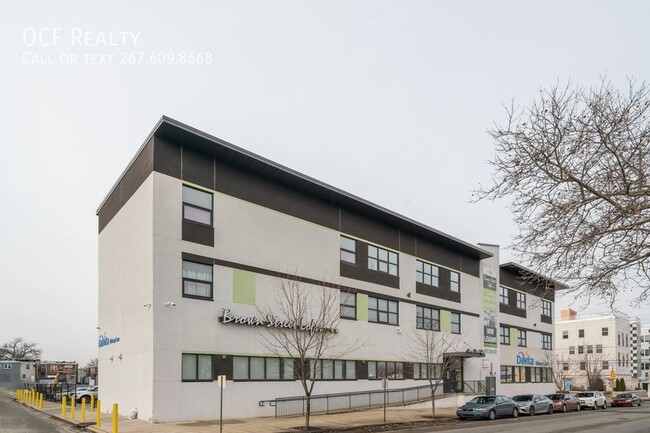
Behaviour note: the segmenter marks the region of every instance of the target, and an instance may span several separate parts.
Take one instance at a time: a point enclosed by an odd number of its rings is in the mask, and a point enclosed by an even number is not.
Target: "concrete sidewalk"
[[[377,426],[389,424],[409,423],[423,421],[432,421],[430,408],[423,409],[388,408],[386,418],[387,422],[383,423],[383,410],[379,409],[349,413],[322,415],[312,415],[310,426],[324,430],[336,430],[354,427]],[[219,421],[192,421],[168,423],[152,423],[141,420],[129,420],[121,416],[118,419],[118,432],[125,433],[212,433],[219,431]],[[304,425],[304,417],[279,418],[265,417],[264,418],[228,419],[223,421],[223,433],[271,433],[294,432]],[[70,407],[67,408],[66,417],[62,416],[62,408],[60,403],[44,402],[44,407],[40,408],[16,401],[16,404],[23,404],[67,423],[85,427],[89,430],[98,433],[112,433],[112,416],[107,410],[113,410],[109,405],[108,409],[102,406],[101,427],[96,426],[96,412],[87,408],[85,423],[81,420],[81,406],[77,404],[74,420],[71,416]],[[446,418],[455,418],[455,409],[437,409],[435,415]]]

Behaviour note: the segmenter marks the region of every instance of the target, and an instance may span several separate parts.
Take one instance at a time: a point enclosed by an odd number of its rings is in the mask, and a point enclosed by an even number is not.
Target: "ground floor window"
[[[547,367],[536,367],[514,366],[500,366],[500,373],[501,383],[552,383],[552,369]]]
[[[403,362],[372,361],[368,361],[368,379],[404,379],[403,370]]]
[[[182,354],[182,381],[213,381],[212,368],[212,355],[190,354]]]
[[[428,378],[437,379],[442,379],[442,364],[413,363],[413,379],[430,379]]]
[[[356,380],[356,361],[338,360],[324,360],[312,361],[310,362],[310,370],[311,378],[317,380]]]
[[[242,381],[247,380],[256,381],[270,380],[268,381],[290,380],[294,380],[294,361],[291,359],[264,357],[253,357],[235,356],[233,359],[233,379]]]

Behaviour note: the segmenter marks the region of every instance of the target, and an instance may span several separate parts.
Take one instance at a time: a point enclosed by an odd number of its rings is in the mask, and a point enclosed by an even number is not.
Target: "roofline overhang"
[[[527,273],[551,283],[554,285],[554,291],[563,290],[569,289],[569,286],[551,278],[547,277],[524,266],[514,262],[508,262],[498,266],[501,268],[513,270],[520,273]]]

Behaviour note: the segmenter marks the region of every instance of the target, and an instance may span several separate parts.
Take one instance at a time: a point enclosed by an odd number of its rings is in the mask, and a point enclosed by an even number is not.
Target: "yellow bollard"
[[[44,407],[44,394],[42,393],[40,393],[39,400],[39,407],[42,408]]]
[[[112,426],[112,433],[118,433],[118,404],[113,402]]]
[[[71,399],[71,419],[73,419],[74,421],[75,416],[76,400],[77,399],[73,396]]]
[[[82,399],[81,406],[81,422],[84,423],[85,423],[86,402],[86,397],[83,397]]]
[[[62,401],[61,399],[62,405],[62,416],[65,417],[66,415],[66,407],[67,401],[66,396],[62,396]]]
[[[102,401],[98,400],[96,402],[96,425],[98,428],[101,427],[101,402]]]
[[[94,394],[91,394],[90,397],[90,409],[93,410],[95,409],[95,398]]]

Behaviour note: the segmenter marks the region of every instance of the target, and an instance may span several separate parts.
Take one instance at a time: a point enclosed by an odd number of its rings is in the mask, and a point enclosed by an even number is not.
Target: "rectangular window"
[[[563,363],[562,366],[563,364],[563,369],[564,371],[568,371],[569,369],[569,363]]]
[[[562,334],[562,338],[564,339],[568,339],[568,331],[563,331]]]
[[[593,354],[593,345],[587,345],[587,353],[589,354]]]
[[[182,354],[182,381],[213,381],[212,372],[212,355]]]
[[[597,346],[596,344],[596,353],[600,354],[601,353],[602,353],[603,348],[602,344],[598,344]]]
[[[396,276],[398,275],[398,254],[376,246],[368,245],[368,269]]]
[[[580,370],[586,370],[586,362],[580,362],[579,366]]]
[[[450,271],[450,290],[453,292],[459,293],[460,291],[460,275],[458,272]]]
[[[575,355],[575,346],[569,346],[569,354],[573,355],[574,353]]]
[[[547,350],[552,350],[551,334],[541,334],[542,342],[541,340],[542,348],[542,349]]]
[[[235,356],[233,359],[233,380],[246,381],[260,381],[267,380],[271,381],[288,380],[294,380],[294,362],[292,359],[278,358]]]
[[[602,332],[602,336],[608,336],[608,327],[603,327],[601,331]]]
[[[501,383],[511,383],[514,381],[513,378],[513,368],[510,366],[501,366],[500,369]]]
[[[356,319],[356,294],[344,291],[340,291],[340,318]]]
[[[413,378],[417,380],[420,379],[442,379],[442,364],[413,363]]]
[[[313,361],[310,361],[310,377],[315,380],[356,380],[356,361],[338,360],[323,360]]]
[[[584,346],[580,345],[581,346],[577,346],[578,350],[578,354],[583,354],[584,352]]]
[[[516,307],[519,309],[526,309],[526,296],[525,294],[520,292],[516,292]]]
[[[604,370],[608,370],[609,368],[609,362],[605,360],[605,361],[602,362],[602,369]]]
[[[394,325],[398,325],[398,303],[399,302],[380,298],[370,297],[368,299],[368,322],[381,323]]]
[[[368,379],[403,379],[403,362],[372,361],[368,361]]]
[[[460,315],[461,314],[452,312],[451,315],[451,332],[455,334],[460,334],[461,332],[461,328]]]
[[[352,239],[348,238],[344,236],[340,236],[340,260],[349,263],[356,264],[356,241]]]
[[[502,326],[500,326],[500,340],[501,344],[508,345],[510,345],[510,327]]]
[[[212,194],[201,190],[184,185],[182,193],[183,205],[183,219],[197,223],[203,224],[208,226],[212,226],[212,221],[213,199]]]
[[[183,260],[182,265],[183,296],[206,299],[212,299],[213,266]]]
[[[420,329],[438,331],[440,331],[439,310],[420,306],[416,306],[416,328]]]
[[[578,334],[578,338],[584,338],[584,329],[579,329]]]
[[[500,286],[499,296],[501,305],[502,304],[507,305],[509,304],[509,289],[506,288],[502,286]]]
[[[528,331],[519,329],[518,332],[518,346],[521,347],[527,347],[527,332]]]
[[[430,286],[439,287],[439,268],[436,266],[416,259],[416,281]]]
[[[541,309],[541,314],[544,316],[551,317],[551,312],[552,306],[551,302],[546,300],[542,300]]]

